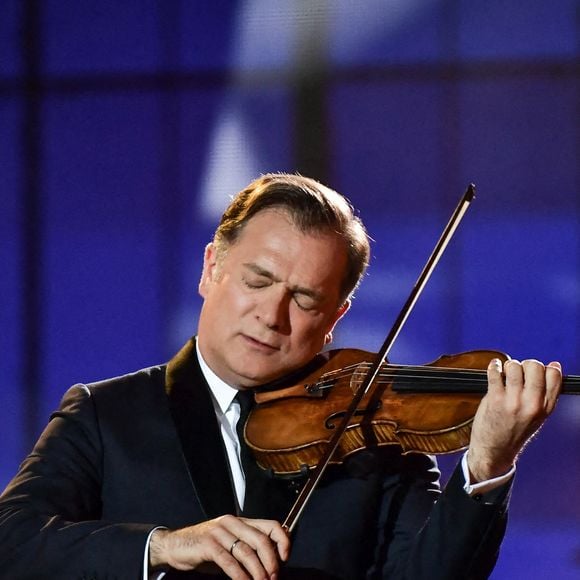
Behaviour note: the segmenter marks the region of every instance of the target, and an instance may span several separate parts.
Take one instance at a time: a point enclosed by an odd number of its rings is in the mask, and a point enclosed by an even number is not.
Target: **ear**
[[[351,300],[347,299],[339,308],[336,312],[333,318],[330,323],[329,327],[326,333],[326,337],[325,342],[327,344],[332,341],[332,333],[336,325],[341,318],[347,313],[350,308],[351,304]]]
[[[203,267],[198,289],[199,294],[204,298],[206,298],[210,287],[215,278],[217,266],[217,252],[213,244],[210,243],[205,246]]]

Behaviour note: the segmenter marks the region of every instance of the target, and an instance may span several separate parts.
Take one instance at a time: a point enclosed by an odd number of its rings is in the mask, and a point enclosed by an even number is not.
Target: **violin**
[[[425,366],[396,365],[383,363],[372,388],[365,393],[351,418],[329,463],[338,464],[359,450],[397,444],[403,453],[414,452],[445,454],[465,449],[469,443],[472,422],[480,402],[487,390],[487,366],[494,357],[506,362],[510,357],[502,352],[493,350],[475,350],[453,355],[444,355]],[[245,428],[245,439],[260,466],[280,475],[298,474],[318,464],[337,426],[376,355],[362,350],[352,349],[337,349],[320,354],[288,384],[277,384],[275,389],[256,392],[255,399],[258,404],[251,413]],[[580,376],[566,376],[563,380],[563,393],[580,395]]]

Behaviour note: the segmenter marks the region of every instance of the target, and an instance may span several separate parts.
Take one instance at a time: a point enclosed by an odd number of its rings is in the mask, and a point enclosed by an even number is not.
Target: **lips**
[[[242,334],[243,338],[252,346],[257,348],[261,350],[270,351],[276,351],[280,350],[280,347],[257,339],[252,337],[248,335]]]

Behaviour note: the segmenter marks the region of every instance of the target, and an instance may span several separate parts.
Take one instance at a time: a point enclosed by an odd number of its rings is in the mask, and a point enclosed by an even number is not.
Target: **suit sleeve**
[[[18,473],[0,497],[0,576],[8,578],[30,579],[57,578],[141,578],[144,548],[148,534],[156,526],[142,523],[118,523],[101,520],[101,493],[103,454],[98,421],[89,389],[82,385],[76,385],[67,392],[58,411],[54,414],[33,450],[23,463]]]
[[[495,564],[507,522],[507,508],[511,482],[489,493],[471,497],[463,490],[464,478],[459,465],[455,470],[443,492],[439,492],[437,482],[429,475],[434,469],[413,472],[404,472],[385,496],[389,500],[382,505],[378,550],[375,560],[378,564],[374,577],[387,579],[438,580],[483,580],[489,576]],[[424,457],[416,462],[417,466],[430,458]]]

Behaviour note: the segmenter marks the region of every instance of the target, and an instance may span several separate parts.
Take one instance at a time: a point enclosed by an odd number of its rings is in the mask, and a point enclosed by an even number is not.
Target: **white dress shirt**
[[[196,341],[196,347],[199,363],[203,374],[210,388],[214,409],[226,450],[230,471],[234,485],[239,510],[243,510],[245,495],[245,477],[242,465],[240,444],[236,429],[240,414],[240,404],[235,398],[238,390],[228,385],[212,371],[203,359]]]

